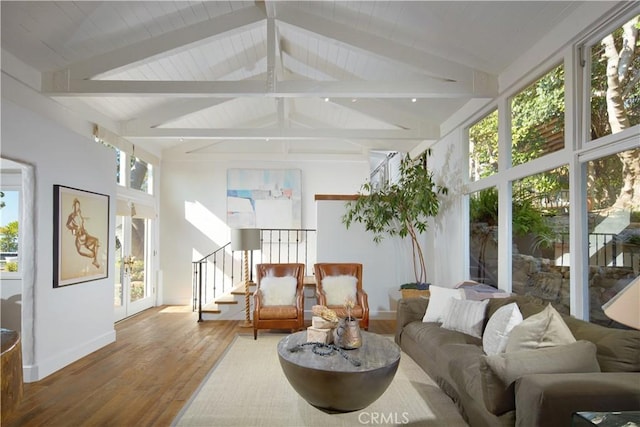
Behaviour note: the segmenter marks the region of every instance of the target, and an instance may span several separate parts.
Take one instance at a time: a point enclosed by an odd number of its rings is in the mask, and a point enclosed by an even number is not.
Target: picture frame
[[[227,225],[231,228],[291,229],[301,229],[301,208],[302,204],[301,189],[301,169],[236,169],[232,168],[227,170]]]
[[[53,196],[54,231],[53,240],[53,288],[61,287],[107,278],[109,267],[109,195],[102,194],[61,185],[53,185]]]

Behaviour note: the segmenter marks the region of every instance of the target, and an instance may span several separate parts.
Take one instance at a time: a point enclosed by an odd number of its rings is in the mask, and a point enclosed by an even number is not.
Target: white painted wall
[[[441,204],[438,216],[430,223],[425,244],[428,275],[432,283],[440,286],[451,287],[468,277],[468,260],[462,255],[466,253],[466,211],[464,198],[461,194],[464,185],[467,168],[465,165],[466,155],[463,149],[463,137],[461,129],[457,129],[440,141],[432,150],[432,155],[428,159],[429,168],[433,170],[436,182],[447,187],[449,191],[447,196],[441,196]]]
[[[114,177],[115,156],[113,151],[92,141],[88,136],[81,136],[56,123],[2,98],[2,156],[32,166],[35,172],[32,216],[24,221],[32,221],[33,229],[20,229],[30,234],[36,249],[31,282],[33,287],[25,281],[22,298],[23,354],[25,381],[36,381],[115,340],[113,313],[114,271],[111,265],[108,278],[54,289],[52,284],[53,274],[52,242],[53,238],[53,185],[58,184],[110,195],[111,208],[114,204],[116,188]],[[110,249],[114,244],[114,208],[110,211]],[[25,199],[31,195],[24,194]]]
[[[191,262],[229,242],[229,229],[226,224],[226,182],[227,170],[234,168],[285,169],[301,169],[302,191],[302,228],[316,229],[317,225],[315,200],[315,194],[355,194],[369,176],[369,162],[365,157],[362,161],[329,161],[323,160],[311,161],[287,160],[270,162],[260,161],[173,161],[164,158],[162,165],[160,204],[160,266],[163,277],[163,304],[192,304]]]
[[[392,238],[386,237],[379,244],[373,243],[373,234],[365,230],[363,224],[353,223],[348,230],[341,221],[346,209],[344,201],[317,201],[318,233],[318,262],[357,262],[363,264],[363,289],[367,292],[371,318],[395,318],[395,304],[397,298],[390,298],[390,292],[397,291],[402,283],[415,282],[411,258],[411,244],[409,239]]]

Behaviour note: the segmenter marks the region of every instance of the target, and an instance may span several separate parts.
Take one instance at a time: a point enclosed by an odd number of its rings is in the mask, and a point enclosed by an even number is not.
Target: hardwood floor
[[[25,384],[24,396],[16,411],[0,423],[4,427],[49,426],[168,426],[237,334],[253,334],[252,329],[240,327],[241,321],[212,321],[196,323],[197,315],[184,307],[163,306],[150,309],[116,324],[116,341],[38,382]],[[395,333],[395,320],[370,320],[369,331],[384,334]],[[258,334],[268,334],[267,330]]]

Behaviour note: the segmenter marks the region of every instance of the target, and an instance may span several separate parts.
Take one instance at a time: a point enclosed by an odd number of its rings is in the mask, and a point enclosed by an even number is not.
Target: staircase
[[[231,251],[229,242],[199,260],[192,262],[193,292],[193,311],[198,312],[198,322],[209,320],[245,320],[245,293],[243,271],[243,253],[239,251]],[[249,253],[250,277],[250,294],[254,292],[255,286],[252,282],[254,268],[257,263],[304,263],[307,275],[312,274],[314,265],[316,261],[316,230],[308,229],[261,229],[261,249]],[[313,276],[308,276],[306,282],[315,283]],[[253,299],[250,295],[250,305]]]

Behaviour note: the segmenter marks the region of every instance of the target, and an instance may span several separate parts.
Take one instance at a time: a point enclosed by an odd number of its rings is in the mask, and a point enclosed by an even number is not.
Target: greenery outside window
[[[625,159],[636,149],[626,151],[587,162],[587,207],[588,231],[589,296],[591,321],[609,326],[619,326],[604,314],[601,306],[612,298],[640,274],[640,192],[632,190],[631,183],[640,181],[638,170],[629,170],[625,168]],[[608,173],[601,173],[604,169]]]
[[[0,272],[5,276],[10,276],[15,273],[19,273],[19,224],[21,191],[17,188],[3,186],[0,192]]]
[[[513,182],[512,211],[512,240],[513,244],[512,263],[512,291],[517,294],[532,295],[548,301],[561,312],[570,313],[569,241],[570,237],[569,216],[569,178],[567,166],[562,166],[553,170],[529,176]]]
[[[615,134],[640,123],[640,43],[637,38],[640,26],[640,15],[637,15],[593,45],[590,50],[591,71],[590,80],[590,119],[588,139],[593,141],[608,135]]]
[[[470,211],[469,240],[470,244],[469,263],[470,268],[469,279],[498,288],[498,190],[493,187],[475,192],[470,195]]]
[[[498,169],[498,111],[494,110],[469,128],[469,169],[471,181],[477,181],[497,173]]]
[[[516,166],[560,150],[564,148],[564,121],[565,103],[564,98],[565,90],[564,67],[559,65],[541,78],[514,96],[511,101],[512,166]]]

